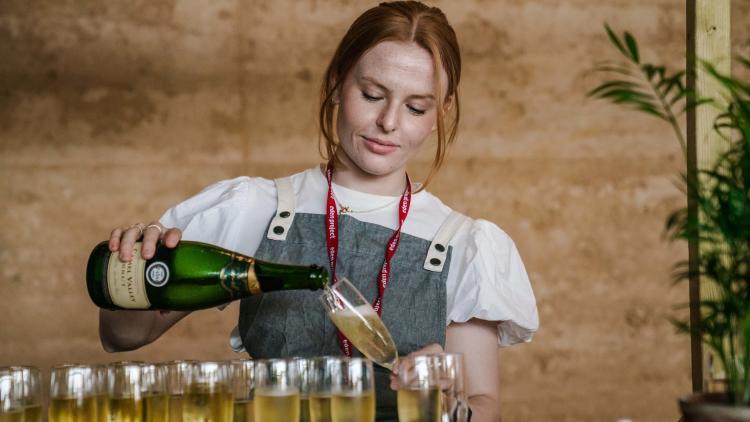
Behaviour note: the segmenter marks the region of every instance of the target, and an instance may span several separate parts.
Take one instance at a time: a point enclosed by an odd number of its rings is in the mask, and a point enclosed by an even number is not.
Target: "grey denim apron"
[[[383,298],[382,319],[390,331],[396,344],[399,355],[403,356],[433,343],[444,346],[446,329],[446,284],[451,252],[447,242],[440,245],[402,232],[399,247],[391,262],[392,276]],[[328,355],[343,355],[338,341],[336,328],[329,319],[318,299],[320,291],[278,291],[243,299],[240,306],[239,333],[246,351],[254,358],[309,357]],[[290,264],[315,264],[328,268],[325,215],[295,213],[290,180],[286,178],[276,180],[279,202],[277,213],[270,223],[267,237],[263,239],[255,254],[257,259]],[[337,277],[346,277],[358,288],[369,302],[373,302],[377,294],[376,278],[384,261],[385,247],[394,230],[385,227],[363,222],[345,214],[339,217],[339,248],[337,266]],[[375,365],[377,421],[397,421],[396,396],[390,385],[388,370]],[[432,258],[427,255],[430,248],[434,249]],[[354,356],[362,356],[355,348]]]

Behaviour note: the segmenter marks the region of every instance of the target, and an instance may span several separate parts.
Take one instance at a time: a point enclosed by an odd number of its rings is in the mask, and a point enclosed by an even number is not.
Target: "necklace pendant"
[[[343,214],[347,214],[351,212],[350,208],[346,206],[341,206],[339,212],[339,213]]]

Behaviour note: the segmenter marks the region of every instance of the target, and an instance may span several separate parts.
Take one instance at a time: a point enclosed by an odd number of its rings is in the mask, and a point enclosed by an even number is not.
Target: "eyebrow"
[[[373,78],[367,76],[363,76],[359,79],[369,82],[386,91],[389,92],[391,91],[386,87]],[[414,94],[407,97],[410,98],[423,99],[427,99],[434,100],[434,96],[431,94]]]

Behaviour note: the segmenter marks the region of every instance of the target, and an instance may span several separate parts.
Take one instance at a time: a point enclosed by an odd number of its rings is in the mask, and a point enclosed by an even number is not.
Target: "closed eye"
[[[415,115],[420,116],[425,114],[425,110],[423,110],[410,106],[407,105],[407,107],[411,113]]]
[[[365,100],[373,102],[377,101],[382,99],[382,97],[375,97],[367,94],[366,92],[362,91],[362,95]]]

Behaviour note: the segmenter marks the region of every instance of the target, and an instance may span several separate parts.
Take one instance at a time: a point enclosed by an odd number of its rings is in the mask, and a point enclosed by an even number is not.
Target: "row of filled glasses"
[[[50,422],[97,421],[108,422],[161,421],[240,422],[252,421],[265,422],[372,422],[375,418],[375,389],[372,361],[360,358],[321,357],[311,358],[241,360],[220,362],[177,361],[155,364],[140,362],[120,362],[107,365],[62,365],[51,368],[48,416]],[[406,357],[399,362],[398,392],[397,397],[399,420],[403,422],[422,422],[465,421],[467,406],[464,392],[461,356],[452,354]],[[31,366],[0,367],[0,422],[41,422],[43,418],[40,370]]]

